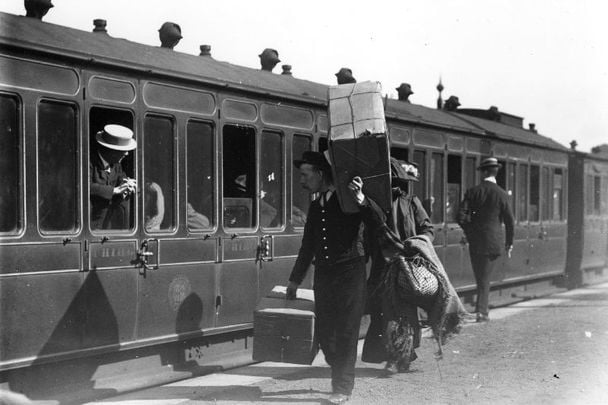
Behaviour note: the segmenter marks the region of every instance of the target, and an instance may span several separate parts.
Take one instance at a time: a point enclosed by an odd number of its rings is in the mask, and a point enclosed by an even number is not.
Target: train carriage
[[[299,175],[291,162],[305,151],[327,149],[327,86],[285,75],[238,66],[205,56],[194,56],[114,38],[103,32],[84,32],[29,18],[0,13],[0,163],[3,175],[0,196],[0,384],[23,392],[48,391],[64,373],[74,385],[122,390],[120,375],[146,375],[139,383],[147,384],[251,361],[252,317],[256,302],[276,284],[285,284],[298,251],[310,197],[299,185]],[[385,109],[393,156],[417,162],[422,174],[412,191],[422,199],[436,229],[435,247],[452,280],[462,294],[471,298],[475,286],[465,238],[455,218],[465,190],[480,181],[476,168],[483,157],[493,154],[504,165],[497,182],[508,191],[516,220],[514,257],[502,258],[492,282],[495,289],[567,279],[573,287],[602,272],[608,263],[607,221],[608,157],[571,151],[532,128],[524,130],[521,118],[491,110],[435,109],[388,98]],[[138,193],[131,201],[122,226],[96,230],[90,219],[90,160],[97,132],[110,122],[132,128],[139,147],[122,162],[128,175],[137,180]]]

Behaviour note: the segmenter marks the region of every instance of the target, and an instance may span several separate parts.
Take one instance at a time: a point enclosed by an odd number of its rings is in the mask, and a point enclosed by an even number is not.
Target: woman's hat
[[[104,125],[104,129],[96,134],[96,139],[99,144],[109,149],[123,151],[129,151],[134,149],[137,147],[137,143],[133,138],[133,131],[130,129],[121,125],[113,124]]]
[[[499,163],[497,159],[493,157],[490,157],[483,160],[477,169],[480,170],[484,168],[492,167],[496,167],[501,168],[502,164]]]
[[[419,173],[417,164],[412,162],[404,161],[399,160],[393,157],[390,158],[391,173],[391,177],[407,181],[419,181],[420,174]]]

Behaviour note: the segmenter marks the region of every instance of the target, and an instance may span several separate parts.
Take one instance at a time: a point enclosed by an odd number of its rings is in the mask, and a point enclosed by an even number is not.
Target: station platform
[[[461,333],[444,345],[444,357],[441,361],[434,358],[435,343],[427,331],[409,372],[387,376],[382,365],[357,362],[355,389],[349,404],[401,404],[405,403],[448,404],[608,404],[608,282],[525,301],[491,310],[489,323],[466,323]],[[320,352],[311,366],[267,362],[188,379],[88,403],[92,405],[256,404],[323,404],[330,393],[330,370]],[[34,404],[51,404],[46,401],[35,401]],[[359,354],[363,344],[360,340]]]

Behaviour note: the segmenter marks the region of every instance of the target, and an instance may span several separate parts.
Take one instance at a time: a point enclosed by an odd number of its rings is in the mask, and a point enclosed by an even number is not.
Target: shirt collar
[[[482,180],[487,181],[497,184],[496,179],[494,176],[491,176],[487,177]]]
[[[111,171],[111,167],[109,163],[103,158],[102,154],[98,152],[98,155],[101,161],[103,168],[103,170],[109,172]]]

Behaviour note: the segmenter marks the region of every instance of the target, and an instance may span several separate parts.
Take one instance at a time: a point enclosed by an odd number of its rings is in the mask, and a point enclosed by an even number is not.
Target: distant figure
[[[161,47],[166,48],[173,49],[179,42],[183,38],[181,34],[181,29],[179,25],[175,23],[169,22],[165,22],[159,30],[159,36],[161,43]]]
[[[398,93],[398,98],[400,101],[404,101],[409,103],[409,96],[415,93],[411,90],[411,86],[407,83],[400,83],[402,84],[398,87],[396,89]]]
[[[25,0],[24,4],[26,11],[26,17],[30,17],[40,19],[46,15],[50,8],[55,7],[50,0]]]
[[[261,70],[272,72],[274,68],[280,61],[278,52],[275,49],[267,48],[259,55],[261,66]]]
[[[341,68],[338,73],[334,74],[337,78],[337,82],[339,85],[342,84],[356,83],[357,82],[355,78],[353,76],[352,70],[348,68]]]
[[[445,101],[444,108],[445,110],[450,111],[455,111],[461,105],[457,96],[451,96]]]
[[[110,124],[96,134],[97,147],[91,151],[90,162],[90,169],[91,177],[90,181],[91,223],[91,229],[128,229],[130,219],[130,198],[135,192],[137,184],[135,179],[128,178],[122,168],[121,161],[128,155],[129,151],[134,150],[137,145],[131,129],[120,125]]]
[[[509,205],[507,193],[496,184],[496,175],[501,167],[496,158],[490,157],[483,160],[478,168],[481,172],[482,182],[466,191],[464,199],[461,203],[458,218],[458,222],[463,229],[469,244],[469,252],[477,286],[477,300],[476,304],[477,322],[484,322],[489,321],[489,295],[491,274],[497,259],[501,254],[503,247],[510,258],[513,243],[514,219]],[[502,244],[502,223],[504,223],[506,232],[506,243]]]

